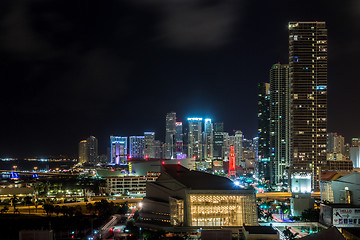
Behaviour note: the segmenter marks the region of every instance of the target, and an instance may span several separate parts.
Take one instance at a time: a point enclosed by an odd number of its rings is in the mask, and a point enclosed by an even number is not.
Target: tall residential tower
[[[313,175],[312,189],[318,189],[320,172],[322,165],[326,163],[327,107],[327,30],[325,26],[325,22],[289,22],[289,57],[290,79],[292,90],[292,145],[293,157],[292,172],[307,172]]]
[[[288,176],[288,170],[291,163],[291,98],[289,72],[289,65],[282,65],[279,63],[273,65],[270,71],[270,146],[271,152],[270,156],[271,168],[271,185],[280,185],[287,184],[289,179]]]

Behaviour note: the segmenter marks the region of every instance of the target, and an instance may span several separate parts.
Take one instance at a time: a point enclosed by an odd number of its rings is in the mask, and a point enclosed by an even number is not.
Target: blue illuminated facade
[[[127,160],[128,142],[127,144],[128,138],[126,137],[114,136],[110,136],[110,143],[111,159],[111,163],[114,164],[124,164]]]

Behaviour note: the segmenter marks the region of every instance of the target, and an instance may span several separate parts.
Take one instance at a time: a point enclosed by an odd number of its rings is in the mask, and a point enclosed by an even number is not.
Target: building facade
[[[176,150],[176,154],[177,158],[181,156],[184,152],[183,145],[184,147],[183,140],[183,126],[182,122],[176,122],[175,125],[175,136]]]
[[[271,177],[271,185],[287,185],[289,180],[288,175],[288,170],[291,163],[291,97],[289,71],[289,65],[283,65],[279,63],[273,65],[270,71],[270,147]]]
[[[78,162],[81,164],[87,163],[88,162],[87,147],[87,140],[83,140],[79,142],[79,149]]]
[[[170,227],[189,227],[196,228],[236,226],[240,228],[243,224],[252,225],[257,225],[257,213],[255,199],[255,193],[251,190],[242,190],[234,186],[233,182],[227,178],[201,172],[197,171],[192,171],[178,164],[168,165],[164,164],[162,169],[161,174],[155,182],[148,182],[146,189],[146,196],[143,200],[143,206],[140,212],[140,226],[157,228]]]
[[[203,158],[202,143],[203,145],[202,136],[202,118],[188,118],[188,157],[192,157],[196,160],[202,160]]]
[[[128,142],[127,144],[128,138],[126,137],[114,136],[110,136],[110,147],[111,163],[114,164],[123,164],[127,161],[128,153]]]
[[[336,133],[328,133],[327,136],[327,152],[332,153],[340,153],[344,155],[345,155],[345,141],[343,136],[339,135],[335,132]]]
[[[213,139],[214,135],[213,123],[212,123],[211,119],[207,118],[204,123],[204,132],[203,136],[204,138],[203,140],[204,144],[204,148],[203,153],[204,151],[204,157],[205,161],[210,162],[212,162],[213,158],[213,153],[214,147],[213,143],[214,143]]]
[[[312,174],[313,180],[313,189],[319,189],[319,182],[320,168],[326,161],[327,107],[327,30],[325,26],[325,22],[289,22],[289,59],[290,77],[292,96],[292,136],[291,136],[293,156],[292,169],[293,172],[308,172]]]
[[[145,144],[145,158],[155,158],[155,132],[144,132]]]
[[[92,136],[91,135],[88,139],[87,137],[87,146],[88,162],[94,164],[98,163],[98,141],[96,137]]]
[[[174,112],[170,112],[172,113],[167,113],[166,118],[165,146],[165,158],[168,159],[172,159],[176,158],[175,146],[175,142],[176,124],[175,126],[176,120],[176,113]]]
[[[259,179],[270,180],[270,84],[268,83],[262,82],[258,84],[258,149],[257,168],[257,175]]]
[[[136,158],[145,159],[145,136],[130,136],[129,139],[129,157],[132,158]]]

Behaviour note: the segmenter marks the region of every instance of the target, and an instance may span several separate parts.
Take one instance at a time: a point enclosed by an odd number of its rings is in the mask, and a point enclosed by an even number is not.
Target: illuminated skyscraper
[[[235,158],[235,162],[236,166],[245,168],[245,161],[243,161],[243,133],[240,131],[235,131],[234,140],[232,143],[232,144],[234,148]]]
[[[155,132],[144,132],[145,142],[145,158],[155,158]]]
[[[182,122],[176,122],[175,125],[175,135],[176,151],[176,155],[178,156],[182,154],[183,154],[183,126]]]
[[[129,157],[132,158],[136,158],[145,159],[145,137],[143,136],[130,136],[129,139]]]
[[[176,131],[175,127],[176,119],[176,113],[174,112],[170,112],[172,113],[167,113],[166,118],[166,127],[165,146],[165,159],[172,159],[176,158],[175,145],[175,135]]]
[[[211,121],[211,119],[207,118],[206,120],[205,118],[204,129],[204,159],[209,162],[211,162],[213,159],[213,133],[213,125]]]
[[[78,162],[81,164],[87,163],[88,162],[87,147],[87,141],[85,140],[83,140],[79,142],[79,151]]]
[[[292,96],[292,136],[291,136],[293,156],[292,172],[308,172],[312,174],[313,179],[312,184],[312,189],[319,189],[319,183],[320,169],[326,162],[327,108],[327,30],[325,27],[325,22],[289,22],[289,57],[290,77]]]
[[[88,162],[91,163],[96,164],[98,161],[98,141],[96,137],[92,136],[91,135],[88,139],[87,137],[87,148]]]
[[[202,160],[202,118],[188,118],[188,157],[192,157],[196,160]]]
[[[262,82],[258,84],[258,158],[256,159],[257,163],[257,174],[260,179],[270,180],[270,84]]]
[[[224,124],[222,123],[214,123],[214,135],[213,154],[214,160],[222,161],[224,158]]]
[[[116,164],[124,164],[127,160],[127,137],[114,136],[110,136],[110,143],[111,159],[111,163]]]
[[[288,175],[289,169],[291,162],[291,97],[289,71],[289,65],[283,65],[279,63],[273,65],[270,71],[270,143],[271,181],[271,185],[287,185],[289,180]]]

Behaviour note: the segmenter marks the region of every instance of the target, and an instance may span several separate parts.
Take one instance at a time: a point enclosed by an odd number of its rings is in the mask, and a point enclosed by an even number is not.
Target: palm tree
[[[18,201],[18,197],[16,195],[12,195],[14,196],[10,199],[11,203],[11,207],[12,205],[14,209],[14,214],[16,209],[15,203]]]

